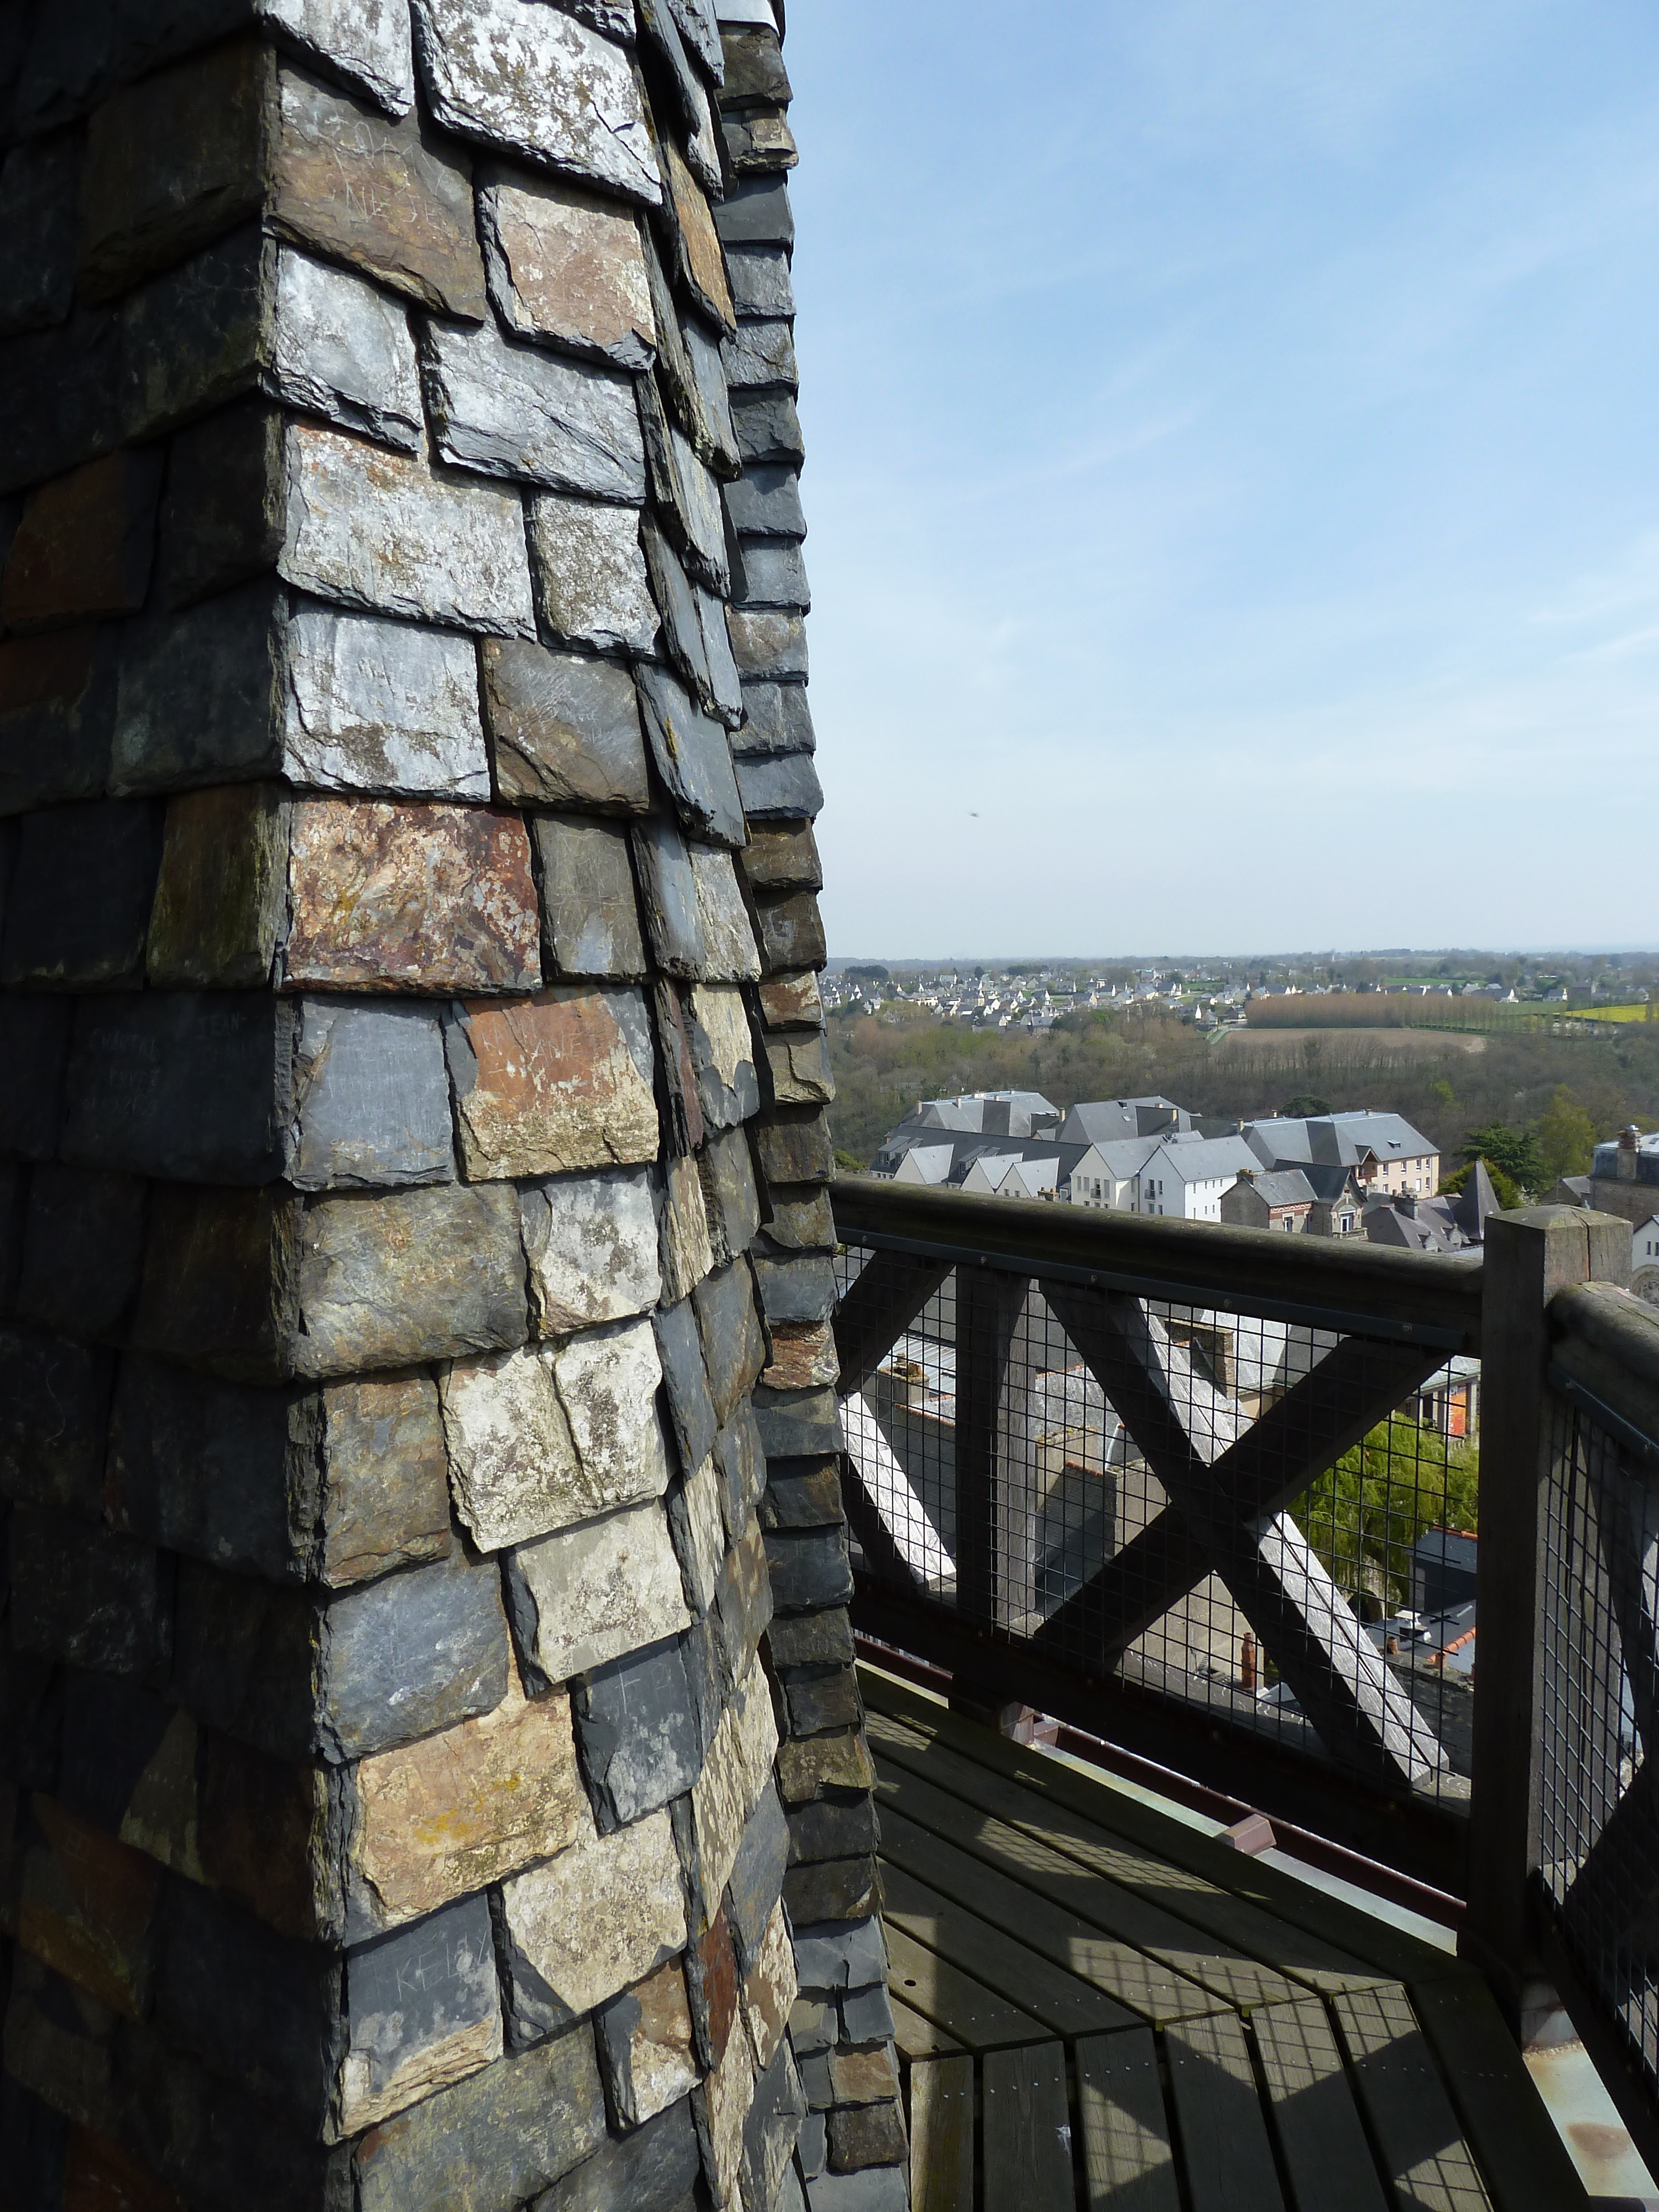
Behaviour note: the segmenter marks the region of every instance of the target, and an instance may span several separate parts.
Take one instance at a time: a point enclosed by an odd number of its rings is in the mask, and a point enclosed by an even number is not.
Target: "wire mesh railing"
[[[1559,1940],[1620,2044],[1627,2069],[1655,2102],[1659,2094],[1659,1769],[1649,1754],[1659,1716],[1659,1401],[1641,1390],[1634,1360],[1620,1376],[1608,1368],[1620,1347],[1603,1328],[1600,1348],[1572,1340],[1574,1319],[1611,1319],[1636,1353],[1659,1355],[1659,1326],[1594,1297],[1568,1305],[1566,1362],[1551,1370],[1540,1530],[1540,1685],[1536,1791],[1539,1830],[1536,1877]],[[1587,1354],[1601,1369],[1590,1377],[1623,1411],[1583,1382]]]
[[[1427,1322],[1401,1316],[1405,1277],[1310,1258],[1303,1283],[1251,1234],[1088,1213],[986,1200],[975,1215],[917,1217],[908,1194],[889,1206],[866,1186],[842,1212],[841,1321],[847,1478],[863,1602],[908,1607],[912,1642],[951,1640],[959,1669],[998,1681],[1088,1686],[1088,1719],[1075,1700],[1065,1717],[1101,1728],[1113,1698],[1198,1725],[1211,1742],[1273,1753],[1446,1814],[1467,1804],[1471,1765],[1480,1372],[1468,1299]]]

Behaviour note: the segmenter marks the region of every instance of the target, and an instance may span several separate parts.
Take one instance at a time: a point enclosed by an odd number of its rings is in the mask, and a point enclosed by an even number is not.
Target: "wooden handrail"
[[[1482,1263],[1480,1253],[1431,1255],[1348,1242],[1038,1201],[984,1197],[862,1176],[837,1177],[830,1192],[838,1232],[844,1239],[979,1263],[1028,1275],[1054,1276],[1170,1300],[1344,1329],[1366,1330],[1474,1355],[1480,1349]]]

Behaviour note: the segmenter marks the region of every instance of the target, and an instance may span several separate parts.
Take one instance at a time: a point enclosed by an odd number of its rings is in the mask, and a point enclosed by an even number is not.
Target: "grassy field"
[[[1358,1106],[1400,1111],[1438,1146],[1449,1169],[1470,1130],[1497,1121],[1524,1130],[1553,1111],[1564,1091],[1595,1137],[1607,1137],[1631,1121],[1659,1127],[1659,1024],[1628,1024],[1601,1035],[1498,1027],[1480,1034],[1398,1036],[1386,1029],[1249,1030],[1215,1047],[1192,1029],[1162,1016],[1073,1016],[1048,1033],[981,1031],[932,1018],[836,1014],[828,1025],[838,1097],[830,1113],[836,1143],[848,1164],[866,1164],[884,1135],[920,1099],[963,1091],[1015,1087],[1039,1090],[1061,1108],[1085,1099],[1162,1092],[1195,1112],[1237,1120],[1277,1112],[1292,1097],[1312,1093],[1338,1110]]]

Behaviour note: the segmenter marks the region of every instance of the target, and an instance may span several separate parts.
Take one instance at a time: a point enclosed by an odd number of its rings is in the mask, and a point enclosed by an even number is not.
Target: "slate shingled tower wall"
[[[693,2203],[874,2212],[905,2202],[835,1459],[824,1060],[790,286],[788,83],[767,0],[33,0],[0,11],[0,1480],[6,1566],[0,1659],[0,2206],[675,2212]]]

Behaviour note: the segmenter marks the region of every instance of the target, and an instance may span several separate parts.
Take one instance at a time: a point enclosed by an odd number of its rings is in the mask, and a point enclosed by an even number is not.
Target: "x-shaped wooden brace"
[[[1445,1754],[1295,1523],[1279,1511],[1444,1362],[1442,1352],[1346,1338],[1269,1412],[1242,1433],[1223,1416],[1231,1406],[1194,1377],[1173,1377],[1167,1334],[1138,1300],[1124,1295],[1054,1283],[1044,1286],[1050,1305],[1171,1502],[1163,1513],[1042,1626],[1033,1643],[1061,1656],[1082,1649],[1111,1660],[1212,1571],[1224,1583],[1331,1755],[1370,1775],[1419,1782],[1444,1769]]]

